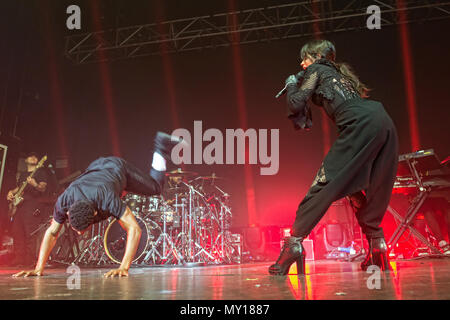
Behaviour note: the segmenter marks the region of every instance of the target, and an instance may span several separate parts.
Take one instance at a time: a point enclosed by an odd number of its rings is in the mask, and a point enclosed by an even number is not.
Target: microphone
[[[277,98],[278,98],[286,93],[287,89],[287,85],[285,85],[285,87],[274,97]],[[300,80],[298,79],[303,78],[305,71],[303,70],[299,72],[296,76],[297,80]]]

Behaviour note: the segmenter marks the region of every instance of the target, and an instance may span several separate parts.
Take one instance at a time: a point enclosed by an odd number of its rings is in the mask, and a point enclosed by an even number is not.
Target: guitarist
[[[14,214],[11,228],[12,236],[14,240],[14,245],[15,259],[11,264],[17,266],[27,266],[33,264],[36,258],[37,252],[38,240],[36,236],[31,235],[47,217],[41,210],[42,206],[40,200],[44,195],[47,185],[47,176],[44,169],[38,168],[31,179],[30,175],[36,169],[38,162],[38,156],[34,151],[27,155],[25,162],[28,170],[18,173],[17,183],[18,187],[8,192],[7,200],[11,201],[24,181],[28,183],[24,190],[23,196],[24,200],[19,205],[15,214]]]

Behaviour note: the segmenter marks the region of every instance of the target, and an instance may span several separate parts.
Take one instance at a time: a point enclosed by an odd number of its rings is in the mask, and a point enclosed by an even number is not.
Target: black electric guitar
[[[12,218],[16,213],[18,207],[23,201],[24,200],[23,195],[25,189],[28,184],[27,180],[25,180],[21,185],[19,189],[15,194],[12,200],[10,201],[9,206],[9,216]],[[28,178],[33,178],[34,175],[37,170],[42,167],[47,158],[46,154],[38,163],[36,167],[31,173]]]

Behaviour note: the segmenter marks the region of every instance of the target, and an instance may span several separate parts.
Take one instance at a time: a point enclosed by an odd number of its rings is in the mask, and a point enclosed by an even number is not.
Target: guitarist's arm
[[[47,184],[47,183],[43,181],[39,183],[33,178],[32,177],[28,177],[27,180],[28,184],[29,184],[33,187],[40,192],[45,192]]]
[[[59,223],[53,219],[51,225],[46,231],[43,239],[41,244],[38,261],[34,270],[24,271],[19,272],[13,275],[14,277],[18,277],[22,276],[26,277],[31,276],[39,276],[43,275],[43,271],[46,263],[51,252],[56,243],[59,233],[63,225]]]

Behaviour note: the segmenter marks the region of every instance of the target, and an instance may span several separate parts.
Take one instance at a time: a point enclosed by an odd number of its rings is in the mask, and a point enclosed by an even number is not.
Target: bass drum
[[[121,227],[117,219],[114,219],[108,226],[105,232],[104,239],[104,247],[107,255],[110,259],[116,263],[120,264],[124,255],[126,247],[127,239],[127,234],[125,230]],[[141,238],[138,247],[136,251],[134,260],[131,262],[135,263],[139,261],[139,260],[149,248],[154,236],[149,231],[148,225],[139,217],[135,216],[136,219],[142,231]]]

